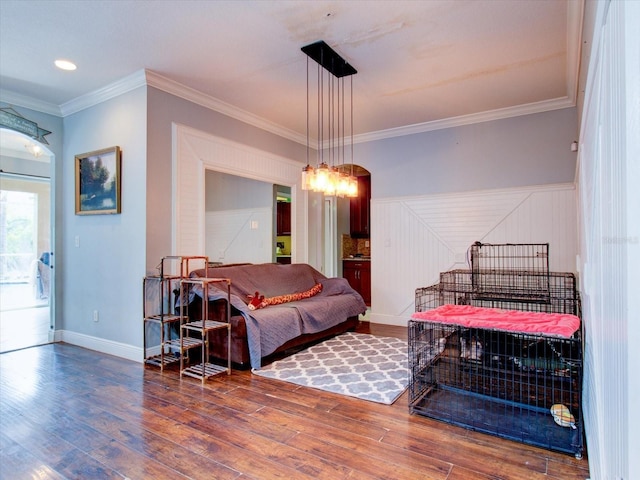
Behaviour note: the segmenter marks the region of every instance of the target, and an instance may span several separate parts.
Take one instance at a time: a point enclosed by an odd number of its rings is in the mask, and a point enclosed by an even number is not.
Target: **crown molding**
[[[0,90],[0,101],[13,106],[18,106],[40,112],[60,117],[63,115],[59,106],[52,103],[47,102],[6,90]]]
[[[67,116],[93,106],[145,85],[145,79],[144,70],[140,70],[134,73],[104,87],[88,93],[60,105],[63,118]]]
[[[575,101],[567,97],[560,98],[488,111],[416,124],[384,130],[362,134],[354,135],[354,143],[361,143],[402,136],[455,127],[532,114],[567,108],[575,106]],[[347,139],[344,143],[348,143]]]
[[[162,76],[157,73],[150,70],[145,70],[147,85],[179,97],[248,124],[301,144],[306,145],[306,136],[285,128],[277,124],[208,95]]]
[[[584,0],[580,0],[573,2],[567,2],[567,95],[570,100],[575,103],[577,102],[582,46],[582,33],[583,29],[585,4]]]
[[[64,117],[93,106],[142,86],[150,86],[261,129],[303,145],[308,144],[305,136],[206,94],[167,78],[153,71],[143,69],[97,90],[78,97],[59,106],[30,97],[6,90],[0,90],[0,101],[13,105],[17,105],[53,115]],[[581,27],[584,0],[568,3],[568,45],[578,45],[577,50],[568,51],[569,58],[567,76],[567,96],[555,99],[443,119],[355,135],[352,143],[362,143],[449,128],[572,107],[576,106],[577,86],[577,74],[579,67]],[[309,147],[317,149],[319,143],[311,138]],[[350,138],[345,138],[345,144],[351,144]]]

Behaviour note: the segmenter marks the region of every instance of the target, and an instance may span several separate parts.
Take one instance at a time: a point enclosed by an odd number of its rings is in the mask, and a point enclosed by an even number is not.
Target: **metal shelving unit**
[[[180,337],[180,348],[183,354],[180,358],[180,375],[193,377],[201,379],[203,383],[209,377],[222,373],[231,374],[231,358],[230,354],[231,336],[230,309],[230,291],[231,283],[229,279],[223,278],[196,278],[181,280],[181,295],[186,296],[194,288],[200,289],[203,300],[199,319],[191,320],[181,324]],[[227,328],[227,365],[223,366],[209,362],[209,333],[214,330]],[[209,297],[210,287],[218,289],[225,293],[226,307],[226,316],[225,321],[209,320]],[[196,348],[200,348],[200,363],[192,365],[184,365],[189,358],[183,353]]]
[[[182,291],[181,282],[187,278],[193,262],[202,262],[206,268],[208,264],[208,256],[164,256],[158,267],[159,274],[143,277],[143,328],[144,360],[145,364],[156,366],[162,371],[168,366],[179,362],[183,353],[180,336],[180,326],[187,320],[186,313],[186,296],[182,302],[178,295]],[[148,329],[156,326],[159,330],[159,344],[149,347]]]

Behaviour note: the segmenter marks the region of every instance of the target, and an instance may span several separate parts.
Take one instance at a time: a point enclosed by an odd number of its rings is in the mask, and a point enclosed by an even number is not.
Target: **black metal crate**
[[[508,286],[510,298],[521,298],[526,301],[537,302],[547,300],[550,295],[549,272],[549,244],[484,244],[476,241],[469,249],[469,253],[471,268],[471,280],[474,293],[492,298],[503,298],[506,294],[504,287]]]
[[[564,313],[580,316],[580,302],[575,275],[567,272],[550,272],[543,274],[527,271],[513,272],[509,271],[481,272],[474,275],[472,271],[459,269],[441,273],[439,284],[416,289],[415,307],[416,311],[426,311],[445,304],[460,305],[471,305],[480,307],[553,313]],[[474,278],[481,278],[479,283],[491,287],[479,292],[474,284]]]
[[[497,271],[501,270],[510,271],[524,271],[535,272],[541,274],[549,272],[549,244],[492,244],[476,242],[469,249],[470,260],[472,273],[487,271]]]
[[[583,445],[581,409],[582,357],[581,339],[579,331],[570,339],[483,329],[474,329],[435,322],[411,320],[409,324],[409,362],[410,366],[409,411],[482,432],[550,449],[581,456]],[[549,409],[556,404],[566,406],[574,417],[573,428],[557,425]]]

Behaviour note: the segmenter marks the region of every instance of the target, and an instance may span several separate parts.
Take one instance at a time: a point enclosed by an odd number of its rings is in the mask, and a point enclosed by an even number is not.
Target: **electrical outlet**
[[[98,310],[94,310],[93,313],[93,320],[94,322],[98,322],[99,320],[99,314]]]
[[[79,235],[76,235],[75,238],[75,247],[79,247],[80,245],[80,239]]]

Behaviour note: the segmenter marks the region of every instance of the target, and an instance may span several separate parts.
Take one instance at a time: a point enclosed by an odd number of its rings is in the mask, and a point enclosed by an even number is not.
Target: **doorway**
[[[51,342],[54,334],[51,311],[53,284],[53,261],[51,237],[51,202],[50,157],[44,154],[36,156],[11,147],[17,142],[21,146],[33,144],[33,140],[3,129],[1,139],[3,163],[0,173],[0,353]],[[37,171],[39,167],[46,175],[27,174],[22,172]]]
[[[211,262],[219,264],[246,263],[291,263],[292,248],[291,239],[291,188],[259,180],[207,169],[205,175],[205,253]]]
[[[337,276],[343,276],[343,259],[357,256],[370,259],[371,245],[370,239],[371,227],[370,223],[371,215],[371,173],[363,167],[355,164],[346,164],[338,169],[358,178],[358,195],[354,198],[329,197],[335,201],[331,211],[325,208],[325,215],[330,215],[334,222],[331,227],[325,229],[325,243],[333,242],[334,254],[337,260]]]
[[[292,230],[291,207],[291,187],[280,185],[274,185],[274,198],[273,202],[275,215],[275,233],[274,242],[275,262],[282,264],[291,264],[292,252],[292,245],[291,238]]]

